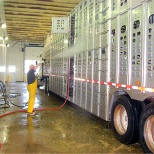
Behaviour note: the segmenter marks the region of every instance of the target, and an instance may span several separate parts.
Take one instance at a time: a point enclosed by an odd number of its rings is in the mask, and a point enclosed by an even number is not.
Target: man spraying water
[[[32,64],[29,66],[29,70],[27,74],[27,87],[29,94],[28,108],[27,111],[28,115],[32,115],[31,116],[35,115],[36,111],[34,111],[34,105],[36,93],[37,87],[37,80],[35,76],[35,72],[38,67],[39,67],[41,63],[44,63],[42,62],[40,63],[39,64],[35,66]]]

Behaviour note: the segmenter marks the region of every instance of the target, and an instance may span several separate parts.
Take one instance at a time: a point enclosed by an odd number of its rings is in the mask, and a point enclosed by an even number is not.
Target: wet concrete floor
[[[143,153],[139,144],[138,143],[131,145],[124,145],[118,142],[115,138],[111,129],[104,127],[102,123],[87,116],[82,112],[78,109],[66,104],[63,108],[57,111],[38,111],[34,117],[29,116],[25,113],[19,113],[13,114],[0,118],[0,154],[11,153],[75,153]],[[25,105],[28,99],[28,95],[25,83],[9,83],[7,86],[7,93],[12,93],[17,92],[21,93],[21,96],[15,98],[11,98],[10,101],[16,105],[23,106]],[[54,107],[60,106],[63,102],[58,98],[53,95],[48,96],[43,90],[37,90],[37,98],[35,104],[35,108]],[[4,108],[4,106],[0,104],[0,115],[7,113],[11,111],[21,110],[22,109],[15,106],[11,104],[9,108]],[[28,107],[23,107],[21,108],[25,109]]]

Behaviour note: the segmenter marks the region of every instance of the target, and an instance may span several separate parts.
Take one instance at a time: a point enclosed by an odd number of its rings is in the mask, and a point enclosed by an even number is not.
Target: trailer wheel
[[[144,152],[147,153],[154,153],[154,103],[150,104],[148,104],[145,109],[141,115],[139,129],[140,143]]]
[[[119,141],[124,144],[129,144],[133,143],[137,141],[139,137],[138,136],[138,127],[139,121],[138,123],[139,115],[139,110],[135,102],[134,103],[128,95],[121,95],[118,100],[113,104],[111,114],[111,123],[113,131],[118,141]]]

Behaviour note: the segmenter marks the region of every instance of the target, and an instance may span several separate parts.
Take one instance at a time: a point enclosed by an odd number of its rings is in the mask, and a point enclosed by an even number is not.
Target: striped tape
[[[122,87],[120,88],[125,88],[128,90],[134,89],[132,90],[138,90],[144,92],[154,92],[154,88],[149,88],[138,86],[127,85],[118,83],[107,82],[103,81],[92,80],[79,78],[74,78],[74,80],[79,81],[81,81],[91,83],[97,84],[110,86],[118,88]],[[55,76],[61,78],[65,77],[63,76],[58,76],[53,74],[50,76]]]
[[[150,92],[154,92],[154,88],[149,88],[137,86],[128,85],[117,83],[108,82],[102,81],[91,80],[87,80],[79,78],[74,78],[74,80],[83,81],[92,82],[96,84],[106,85],[111,86],[118,88],[123,87],[121,88],[126,88],[128,90],[135,89],[133,90],[138,90],[144,92],[145,91]]]

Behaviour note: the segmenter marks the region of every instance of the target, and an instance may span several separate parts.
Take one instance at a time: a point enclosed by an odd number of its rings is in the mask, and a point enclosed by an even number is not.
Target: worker
[[[27,74],[27,87],[29,94],[29,98],[28,105],[27,114],[33,116],[35,115],[36,111],[33,110],[34,106],[35,99],[37,87],[37,80],[34,73],[35,73],[36,69],[39,67],[42,62],[40,63],[35,66],[32,64],[29,66],[29,70]]]

